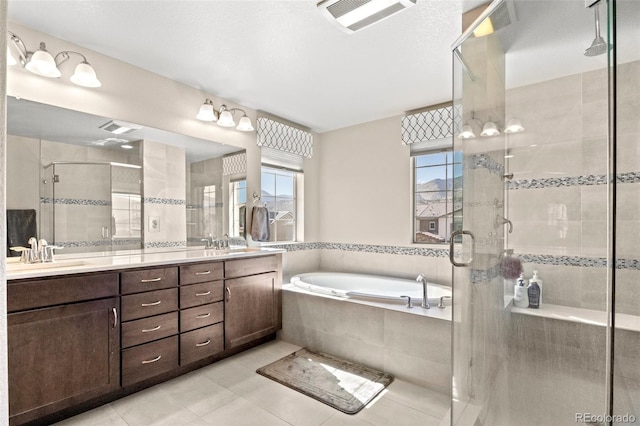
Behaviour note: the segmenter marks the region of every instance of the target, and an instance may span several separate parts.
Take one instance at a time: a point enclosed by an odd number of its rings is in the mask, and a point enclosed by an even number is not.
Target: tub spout
[[[422,300],[421,307],[425,309],[430,309],[430,305],[428,299],[427,289],[428,285],[427,284],[427,280],[424,274],[419,274],[417,278],[416,279],[417,282],[421,282],[423,287],[422,296]]]

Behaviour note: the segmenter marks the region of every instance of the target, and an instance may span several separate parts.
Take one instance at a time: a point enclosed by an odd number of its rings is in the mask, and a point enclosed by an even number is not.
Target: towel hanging
[[[262,242],[269,241],[270,237],[269,222],[269,213],[267,207],[255,206],[252,208],[251,229],[251,236],[254,241],[258,241]]]

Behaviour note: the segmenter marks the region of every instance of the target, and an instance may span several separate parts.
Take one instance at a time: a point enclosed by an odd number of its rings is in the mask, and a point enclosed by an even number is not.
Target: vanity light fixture
[[[463,139],[471,139],[476,137],[476,136],[470,124],[464,124],[462,127],[461,131],[458,136],[458,138]]]
[[[500,132],[497,127],[497,126],[494,122],[490,121],[489,121],[484,124],[484,125],[480,134],[480,136],[485,137],[487,137],[496,136],[500,134]]]
[[[215,122],[222,127],[236,127],[237,130],[242,131],[253,131],[254,128],[250,119],[247,115],[245,111],[239,108],[229,108],[223,104],[217,112],[211,100],[207,98],[200,108],[196,118],[202,121]],[[243,114],[237,125],[234,119],[233,114],[240,111]]]
[[[508,121],[504,130],[505,133],[519,133],[524,131],[525,130],[521,123],[519,119],[515,118],[513,118]]]
[[[70,78],[71,82],[80,86],[93,88],[100,87],[101,83],[98,79],[94,70],[83,54],[73,51],[63,51],[56,54],[55,57],[47,51],[45,42],[41,42],[37,51],[33,52],[29,51],[20,37],[9,31],[9,42],[7,48],[7,61],[8,65],[15,65],[19,62],[22,67],[35,74],[46,77],[53,78],[59,78],[62,74],[59,67],[70,59],[72,55],[78,55],[83,59],[76,67],[74,73]],[[19,55],[19,61],[14,57],[11,50],[12,46]]]

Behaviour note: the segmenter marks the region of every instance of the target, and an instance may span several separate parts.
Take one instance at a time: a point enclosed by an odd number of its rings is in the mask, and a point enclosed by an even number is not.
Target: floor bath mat
[[[388,374],[354,363],[321,353],[316,353],[303,348],[272,363],[258,369],[257,373],[307,395],[348,414],[355,414],[378,395],[381,391],[393,381],[393,377]]]

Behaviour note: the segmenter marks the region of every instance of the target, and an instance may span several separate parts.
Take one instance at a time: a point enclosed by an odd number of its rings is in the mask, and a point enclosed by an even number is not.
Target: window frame
[[[302,174],[302,170],[296,170],[270,164],[266,163],[261,163],[261,194],[263,189],[262,175],[264,174],[266,169],[268,174],[287,176],[291,176],[293,181],[292,196],[291,200],[293,204],[293,217],[291,220],[292,224],[293,238],[285,240],[278,240],[278,225],[277,220],[270,224],[270,238],[267,244],[292,243],[298,241],[298,226],[300,206],[298,204],[299,199],[298,186],[299,175]],[[278,201],[277,188],[277,177],[274,183],[274,187],[273,204],[277,206]],[[269,209],[270,222],[272,217],[277,211],[277,210]],[[264,200],[260,201],[265,204]]]

